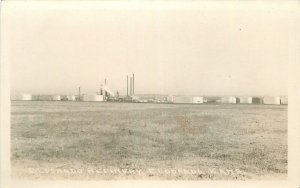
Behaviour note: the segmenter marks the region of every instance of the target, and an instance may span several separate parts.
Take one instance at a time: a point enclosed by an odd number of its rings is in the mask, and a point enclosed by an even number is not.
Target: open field
[[[71,102],[12,101],[11,132],[11,156],[13,177],[57,179],[61,178],[76,179],[150,179],[203,180],[235,179],[240,180],[272,178],[285,178],[287,174],[287,106],[279,105],[190,105],[156,104]]]

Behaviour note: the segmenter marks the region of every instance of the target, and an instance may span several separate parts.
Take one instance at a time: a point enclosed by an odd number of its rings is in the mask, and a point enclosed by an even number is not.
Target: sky
[[[120,3],[108,4],[103,3],[77,4],[34,4],[30,6],[20,3],[13,6],[4,6],[2,20],[4,41],[2,47],[6,53],[6,60],[10,64],[11,76],[11,93],[51,94],[77,94],[79,85],[83,93],[92,94],[99,90],[99,86],[106,79],[111,90],[126,94],[126,75],[135,73],[135,94],[175,94],[198,95],[287,95],[288,79],[288,61],[289,29],[286,12],[271,7],[261,6],[215,6],[208,4],[181,6],[171,3],[160,6],[143,3],[137,4]]]

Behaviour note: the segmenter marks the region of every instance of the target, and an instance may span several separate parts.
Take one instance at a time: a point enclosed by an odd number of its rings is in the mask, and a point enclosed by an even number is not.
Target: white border
[[[164,187],[168,186],[177,187],[194,187],[198,186],[207,187],[230,187],[234,186],[251,187],[273,187],[300,187],[300,131],[300,35],[300,7],[298,1],[290,1],[286,2],[280,1],[254,2],[248,1],[241,3],[230,1],[179,2],[141,2],[137,1],[123,2],[97,2],[93,1],[85,2],[66,2],[48,1],[44,2],[26,1],[7,1],[2,3],[1,8],[1,26],[5,20],[3,14],[3,10],[5,16],[5,8],[22,6],[48,8],[63,8],[67,6],[75,8],[88,8],[90,4],[96,3],[102,5],[107,9],[122,9],[126,8],[147,9],[196,9],[203,6],[208,9],[234,9],[238,8],[249,9],[257,8],[261,9],[280,10],[288,10],[290,15],[288,20],[289,24],[289,49],[289,82],[288,84],[289,88],[288,95],[289,99],[288,114],[288,180],[286,181],[14,181],[12,182],[10,178],[10,84],[10,71],[8,55],[9,46],[1,47],[1,80],[0,84],[1,90],[0,116],[1,126],[1,183],[0,187],[28,187],[32,188],[37,187],[52,187],[96,187],[102,186],[117,187]],[[9,44],[9,39],[2,38],[5,28],[1,28],[1,43]]]

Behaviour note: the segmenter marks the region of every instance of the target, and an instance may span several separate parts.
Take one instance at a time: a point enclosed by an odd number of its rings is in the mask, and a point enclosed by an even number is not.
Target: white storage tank
[[[230,104],[234,104],[238,102],[237,101],[236,97],[229,97],[229,102]]]
[[[99,102],[104,101],[104,95],[83,95],[83,101],[92,102]]]
[[[264,97],[263,100],[263,104],[274,104],[279,105],[280,103],[280,97],[274,97],[266,96],[268,97]]]
[[[139,102],[140,101],[140,97],[138,96],[131,96],[132,100],[132,101]]]
[[[174,102],[174,96],[170,95],[168,96],[167,97],[167,101],[170,102]]]
[[[20,96],[20,100],[27,101],[31,101],[32,99],[32,95],[30,94],[21,94]]]
[[[61,96],[59,95],[53,95],[52,98],[53,101],[60,101],[61,100]]]
[[[68,101],[75,101],[76,100],[76,96],[74,95],[68,95],[67,98]]]
[[[173,102],[176,103],[193,103],[193,97],[189,96],[174,96],[173,98]]]
[[[252,104],[252,97],[240,97],[239,100],[240,103],[245,104]]]
[[[281,97],[280,99],[280,103],[284,105],[287,105],[288,103],[288,98],[286,97]]]
[[[221,100],[222,103],[226,103],[233,104],[237,103],[236,97],[223,97]]]
[[[204,98],[202,97],[194,96],[193,99],[193,103],[203,103],[204,102]]]

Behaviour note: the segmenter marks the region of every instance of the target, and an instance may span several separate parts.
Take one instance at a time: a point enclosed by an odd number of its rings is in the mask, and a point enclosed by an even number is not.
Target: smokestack
[[[80,102],[80,97],[81,93],[80,88],[79,86],[79,98],[78,98]]]
[[[132,96],[132,77],[130,77],[130,96]]]
[[[106,77],[105,79],[105,86],[106,84]]]
[[[134,94],[134,72],[133,75],[133,90],[132,88],[133,92],[133,96]]]
[[[128,96],[128,74],[127,76],[127,98]]]

